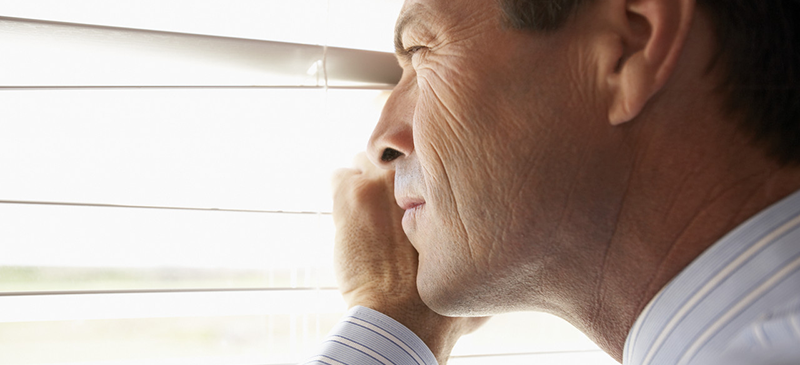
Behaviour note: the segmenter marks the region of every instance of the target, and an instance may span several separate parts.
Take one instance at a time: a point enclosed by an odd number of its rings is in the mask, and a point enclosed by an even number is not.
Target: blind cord
[[[327,64],[328,42],[329,44],[328,34],[331,32],[325,31],[325,38],[323,47],[322,64],[323,75],[324,83],[324,89],[327,95],[328,86],[329,84],[328,79]],[[326,21],[325,19],[326,27],[326,31],[330,26],[330,0],[326,1]]]

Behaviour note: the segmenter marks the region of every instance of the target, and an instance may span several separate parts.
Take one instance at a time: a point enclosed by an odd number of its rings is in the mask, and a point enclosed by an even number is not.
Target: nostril
[[[390,162],[396,159],[401,156],[402,156],[402,153],[398,151],[391,148],[386,148],[383,152],[381,156],[381,161],[384,162]]]

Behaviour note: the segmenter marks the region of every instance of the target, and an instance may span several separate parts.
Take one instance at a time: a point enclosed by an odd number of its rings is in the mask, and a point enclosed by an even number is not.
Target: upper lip
[[[404,210],[408,210],[426,203],[425,200],[419,192],[421,191],[420,181],[416,178],[420,175],[412,173],[407,169],[402,172],[398,170],[395,174],[394,179],[394,192],[396,203]]]
[[[425,204],[425,200],[420,197],[410,196],[404,195],[406,196],[397,196],[397,194],[395,198],[397,203],[402,209],[407,210],[423,204]]]

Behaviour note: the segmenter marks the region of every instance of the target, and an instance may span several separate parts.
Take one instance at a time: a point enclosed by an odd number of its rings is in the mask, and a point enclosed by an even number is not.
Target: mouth
[[[397,203],[402,209],[407,211],[416,208],[425,204],[425,200],[421,198],[411,197],[398,197],[396,199]]]
[[[425,205],[425,200],[421,198],[417,197],[401,196],[403,197],[396,197],[397,203],[405,212],[402,219],[402,225],[404,230],[407,234],[412,231],[416,224],[417,217],[420,211]]]
[[[404,231],[408,234],[413,231],[416,226],[418,216],[421,210],[424,206],[424,202],[423,204],[419,204],[405,210],[402,220],[402,224]]]

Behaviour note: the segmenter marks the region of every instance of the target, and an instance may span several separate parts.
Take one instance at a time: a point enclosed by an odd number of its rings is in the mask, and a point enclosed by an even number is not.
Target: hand
[[[364,153],[356,157],[356,169],[339,170],[333,178],[334,196],[333,218],[336,227],[335,266],[340,290],[349,307],[360,305],[382,312],[403,324],[418,335],[433,352],[440,364],[444,364],[457,338],[479,327],[488,318],[457,318],[441,316],[430,309],[423,303],[418,293],[416,283],[418,255],[403,231],[401,223],[404,211],[395,203],[393,187],[394,171],[381,170],[368,161]]]

